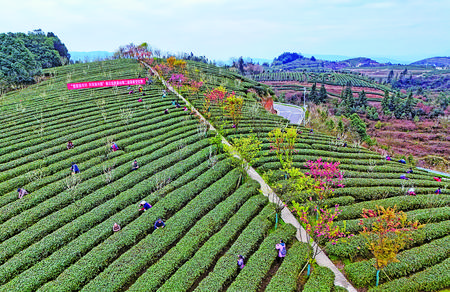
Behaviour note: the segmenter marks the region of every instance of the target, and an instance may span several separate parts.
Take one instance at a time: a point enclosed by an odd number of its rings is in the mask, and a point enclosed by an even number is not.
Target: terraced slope
[[[65,83],[109,79],[133,78],[148,75],[137,61],[128,59],[75,65],[47,70],[48,80],[18,92],[10,93],[2,99],[0,146],[0,276],[0,291],[45,291],[92,290],[113,291],[142,289],[156,291],[171,277],[175,286],[182,282],[184,290],[188,290],[199,284],[223,257],[232,256],[235,269],[235,253],[243,253],[249,258],[259,250],[272,225],[268,218],[273,216],[274,209],[258,191],[259,185],[253,181],[241,183],[239,172],[224,155],[216,155],[208,139],[211,135],[200,127],[198,120],[182,109],[172,105],[172,93],[163,99],[161,93],[163,88],[157,83],[144,87],[145,96],[138,93],[129,94],[128,88],[106,88],[72,91],[67,91]],[[183,269],[193,270],[188,265],[196,266],[196,277],[190,276],[190,283],[184,282]],[[154,206],[146,212],[139,212],[139,203],[142,199]],[[157,218],[163,218],[166,224],[164,229],[154,230],[153,225]],[[19,200],[17,196],[17,187],[25,188],[29,193]],[[72,175],[70,169],[72,162],[77,164],[82,172]],[[130,163],[136,159],[141,167],[133,172]],[[118,144],[119,150],[112,153],[110,147],[112,140]],[[113,232],[112,227],[115,222],[121,226],[121,231]],[[278,234],[292,237],[292,228]],[[67,150],[66,143],[71,139],[75,148]],[[195,264],[197,257],[202,259],[202,267]],[[227,281],[233,281],[235,274],[230,274]]]

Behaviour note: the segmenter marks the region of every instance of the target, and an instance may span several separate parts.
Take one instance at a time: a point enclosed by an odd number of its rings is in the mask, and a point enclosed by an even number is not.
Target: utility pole
[[[304,92],[304,100],[303,98],[304,104],[303,108],[304,116],[303,120],[304,122],[305,127],[306,125],[306,107],[305,103],[306,99],[306,87],[303,88]]]

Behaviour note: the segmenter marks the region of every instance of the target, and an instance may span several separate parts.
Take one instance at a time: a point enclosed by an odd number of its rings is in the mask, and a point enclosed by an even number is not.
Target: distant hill
[[[383,66],[386,64],[379,63],[372,59],[364,57],[351,58],[349,59],[338,61],[332,61],[322,60],[317,57],[312,56],[309,58],[297,53],[292,53],[286,52],[275,58],[270,67],[276,70],[284,70],[293,71],[304,68],[330,69],[335,70],[343,69],[347,68],[370,67],[376,67]]]
[[[443,67],[450,67],[450,57],[431,57],[433,58],[428,58],[409,64],[412,65],[426,66]]]
[[[347,65],[349,67],[369,67],[380,66],[384,64],[381,64],[376,61],[369,58],[363,57],[357,57],[359,58],[354,58],[338,62],[338,63]]]

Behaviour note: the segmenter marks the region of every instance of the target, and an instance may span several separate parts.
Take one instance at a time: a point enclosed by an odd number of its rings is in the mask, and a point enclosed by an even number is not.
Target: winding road
[[[277,111],[278,115],[279,115],[289,120],[290,120],[291,123],[300,125],[303,120],[304,116],[304,112],[302,108],[297,106],[284,104],[280,103],[274,103],[274,109]]]

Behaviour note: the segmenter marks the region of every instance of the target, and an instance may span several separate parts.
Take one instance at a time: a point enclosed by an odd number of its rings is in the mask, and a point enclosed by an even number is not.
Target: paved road
[[[429,172],[432,173],[443,176],[448,177],[450,177],[450,174],[449,173],[441,172],[433,170],[420,167],[415,167],[418,169],[424,170]]]
[[[274,103],[274,109],[276,109],[279,115],[291,121],[291,123],[295,124],[299,124],[303,121],[304,113],[302,109],[297,107],[283,105],[279,103]]]

